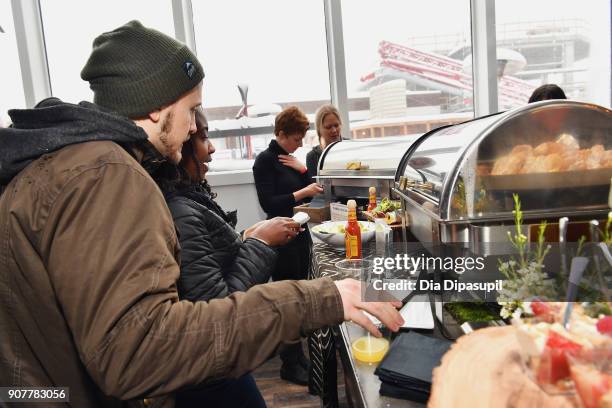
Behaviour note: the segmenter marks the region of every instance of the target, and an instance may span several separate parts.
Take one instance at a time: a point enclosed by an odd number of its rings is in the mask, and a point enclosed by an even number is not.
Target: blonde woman
[[[317,166],[323,150],[327,146],[333,142],[341,140],[341,130],[342,124],[339,111],[335,106],[329,104],[321,106],[316,114],[315,119],[316,130],[319,138],[319,145],[315,146],[306,156],[306,164],[309,178],[317,175]]]

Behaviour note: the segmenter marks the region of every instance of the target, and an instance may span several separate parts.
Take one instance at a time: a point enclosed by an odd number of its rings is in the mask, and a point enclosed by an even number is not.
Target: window
[[[495,5],[496,9],[496,32],[499,69],[505,64],[506,72],[499,82],[500,110],[526,104],[533,89],[543,84],[552,83],[559,85],[569,99],[586,101],[610,107],[610,36],[610,0],[592,0],[588,2],[565,2],[553,0],[497,0]],[[503,55],[509,57],[504,61]]]
[[[82,2],[74,1],[40,0],[51,82],[53,95],[68,102],[76,103],[82,100],[92,100],[92,94],[88,83],[80,78],[80,72],[90,55],[94,38],[104,32],[110,31],[132,20],[137,19],[147,26],[152,27],[174,38],[174,30],[171,1],[123,0],[109,0],[102,2]]]
[[[284,107],[297,104],[314,122],[314,115],[318,107],[330,101],[330,93],[323,2],[308,0],[227,0],[215,2],[193,1],[193,13],[197,52],[205,71],[203,102],[209,121],[210,134],[217,150],[210,170],[215,171],[252,167],[252,160],[258,153],[266,148],[273,135],[274,116]],[[235,119],[243,103],[237,84],[245,84],[248,88],[247,98],[248,116]],[[296,155],[303,160],[307,152],[318,141],[313,129],[308,134],[304,142],[305,147],[297,151]]]
[[[13,108],[25,108],[25,102],[17,45],[14,27],[11,3],[9,0],[2,0],[0,3],[0,26],[4,32],[0,32],[0,55],[2,55],[2,61],[0,73],[1,82],[0,101],[0,127],[8,125],[9,119],[7,111]]]
[[[424,3],[393,0],[365,1],[342,0],[341,4],[343,24],[349,107],[352,134],[356,137],[381,137],[414,133],[422,133],[433,126],[441,115],[448,121],[458,122],[473,117],[471,59],[467,65],[463,61],[471,55],[470,11],[469,0],[434,0]]]

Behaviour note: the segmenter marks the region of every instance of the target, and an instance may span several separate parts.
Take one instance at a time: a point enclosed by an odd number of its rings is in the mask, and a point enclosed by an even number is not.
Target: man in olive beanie
[[[180,162],[182,145],[195,130],[195,110],[201,103],[201,85],[204,75],[202,67],[196,57],[187,46],[156,30],[145,27],[138,21],[132,21],[114,30],[102,34],[94,40],[92,52],[81,73],[82,78],[90,83],[90,87],[94,93],[94,102],[100,106],[134,120],[138,126],[143,128],[149,136],[149,140],[164,157],[176,163]],[[189,108],[190,119],[184,116],[177,117],[177,113],[186,111],[174,109],[174,105]]]
[[[182,95],[200,83],[204,77],[203,69],[196,57],[187,46],[154,29],[144,27],[139,21],[132,21],[114,30],[102,34],[94,40],[93,51],[81,73],[81,78],[90,83],[90,87],[94,93],[94,103],[116,112],[129,118],[140,118],[175,101]]]
[[[275,353],[282,343],[295,341],[312,330],[350,320],[359,323],[376,335],[381,335],[361,310],[370,312],[395,331],[402,322],[398,312],[389,304],[362,303],[360,283],[350,280],[333,282],[328,278],[309,281],[286,281],[267,284],[208,303],[179,301],[176,283],[179,276],[179,249],[175,227],[162,193],[149,175],[165,158],[178,163],[182,145],[196,129],[195,113],[201,104],[203,69],[193,54],[181,43],[135,21],[95,38],[94,49],[81,75],[91,84],[96,104],[82,102],[77,105],[50,98],[31,109],[9,110],[14,127],[0,130],[0,186],[6,186],[0,197],[0,378],[2,386],[68,387],[64,404],[76,407],[105,407],[129,406],[120,401],[171,396],[174,392],[215,379],[236,378],[254,369]],[[287,236],[295,236],[300,224],[287,222]]]

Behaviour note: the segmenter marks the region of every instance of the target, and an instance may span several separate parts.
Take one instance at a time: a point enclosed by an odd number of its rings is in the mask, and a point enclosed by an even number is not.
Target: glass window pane
[[[505,65],[504,75],[500,78],[500,109],[505,109],[526,104],[533,89],[543,84],[552,83],[559,85],[570,99],[590,102],[609,107],[611,94],[610,83],[610,39],[611,35],[610,0],[591,0],[587,2],[567,2],[552,0],[496,0],[496,29],[498,59],[500,63],[498,69]],[[507,56],[506,62],[502,61],[503,54]]]
[[[100,34],[114,29],[134,19],[141,21],[146,26],[150,26],[174,38],[174,30],[171,1],[126,0],[107,0],[103,2],[55,0],[40,0],[53,95],[68,102],[77,102],[83,100],[92,100],[93,96],[88,83],[80,78],[80,73],[91,52],[93,41]]]
[[[473,118],[471,52],[470,15],[469,0],[434,0],[415,6],[414,2],[394,0],[362,1],[342,0],[342,10],[351,132],[353,138],[382,137],[423,133],[433,128]]]
[[[14,108],[21,108],[25,107],[25,101],[16,39],[11,4],[10,0],[0,0],[0,26],[4,32],[0,32],[0,54],[2,57],[2,62],[0,66],[1,89],[0,94],[0,127],[8,125],[9,121],[7,110]]]
[[[255,155],[266,148],[273,135],[274,116],[286,105],[298,105],[313,121],[317,107],[330,102],[330,93],[323,2],[308,0],[227,0],[215,2],[197,1],[192,2],[198,56],[203,64],[206,75],[204,82],[203,104],[209,119],[210,134],[214,139],[216,150],[211,170],[216,171],[240,168],[250,169]],[[298,157],[304,159],[306,154],[317,141],[316,133],[310,130],[304,140],[304,147],[295,152]],[[247,102],[248,106],[247,117],[235,119],[242,105],[242,100],[237,84],[248,85]]]

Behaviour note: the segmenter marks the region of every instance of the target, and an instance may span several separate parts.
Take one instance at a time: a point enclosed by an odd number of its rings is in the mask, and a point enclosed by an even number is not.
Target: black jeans
[[[266,408],[266,404],[251,374],[247,374],[237,379],[225,380],[206,385],[204,388],[177,393],[176,398],[176,408],[218,407],[229,408]]]

